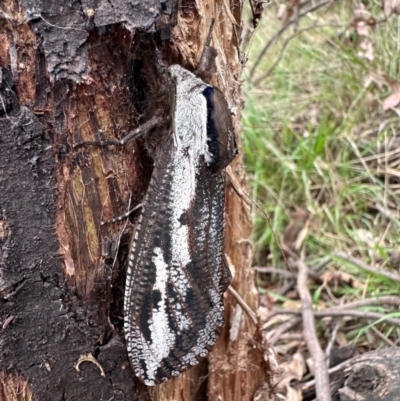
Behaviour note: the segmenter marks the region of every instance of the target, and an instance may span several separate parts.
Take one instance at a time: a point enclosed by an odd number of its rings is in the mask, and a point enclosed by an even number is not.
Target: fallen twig
[[[329,361],[331,351],[336,340],[336,337],[338,332],[342,326],[343,325],[343,321],[337,321],[335,324],[331,334],[327,345],[325,351],[325,356],[327,361]]]
[[[302,308],[301,312],[303,323],[303,332],[307,347],[314,362],[315,370],[315,376],[316,398],[320,401],[331,401],[330,385],[328,372],[326,364],[326,357],[319,343],[318,337],[316,332],[314,314],[312,307],[311,295],[307,286],[308,268],[302,259],[300,259],[295,263],[298,269],[297,289],[301,300]]]
[[[368,320],[381,320],[400,327],[400,319],[387,317],[387,314],[380,313],[376,312],[358,311],[353,310],[349,309],[341,309],[338,307],[317,311],[313,311],[313,315],[316,317],[353,317],[360,318]],[[273,317],[280,314],[286,314],[301,315],[303,310],[297,309],[279,309],[271,312],[267,319],[268,320]],[[265,325],[269,323],[266,321]],[[261,328],[264,329],[264,326]]]
[[[304,28],[296,32],[285,40],[283,44],[281,44],[279,56],[277,58],[266,72],[253,81],[253,85],[257,87],[261,82],[270,76],[282,59],[286,51],[286,49],[294,38],[309,30],[313,30],[318,29],[330,27],[333,28],[339,28],[342,26],[336,24],[332,25],[315,25]]]
[[[369,265],[368,265],[361,260],[351,256],[341,251],[337,251],[333,253],[333,255],[339,258],[341,258],[357,266],[364,270],[373,274],[377,274],[385,277],[391,280],[398,282],[400,282],[400,275],[376,269]]]
[[[400,225],[400,222],[398,218],[392,214],[389,210],[378,204],[374,204],[376,205],[374,207],[384,216],[393,222],[394,224],[399,225]]]
[[[288,272],[287,270],[271,267],[260,267],[257,266],[253,267],[253,269],[260,273],[277,274],[282,276],[285,278],[289,279],[293,279],[297,278],[297,274],[296,273]]]
[[[297,279],[297,273],[287,271],[287,270],[277,268],[273,267],[264,267],[254,266],[256,267],[251,267],[255,270],[260,273],[275,274],[281,275],[282,276],[287,279]],[[310,268],[309,275],[312,278],[316,279],[320,279],[320,274],[318,274],[312,269],[314,268]]]
[[[316,11],[317,9],[334,2],[336,0],[322,0],[321,2],[312,5],[306,9],[301,13],[299,13],[297,17],[293,17],[288,21],[286,25],[281,28],[268,42],[264,47],[260,53],[252,68],[250,72],[250,78],[252,78],[258,65],[261,61],[261,60],[267,52],[282,34],[293,24],[300,18],[311,12]]]
[[[353,359],[349,359],[329,369],[328,370],[328,375],[332,375],[332,374],[343,370],[350,366],[351,366],[352,360]],[[304,383],[300,383],[296,388],[300,388],[302,392],[304,392],[314,387],[317,380],[313,379]]]
[[[233,295],[237,302],[257,326],[258,322],[258,321],[256,313],[254,312],[244,300],[231,285],[228,288],[229,292]]]
[[[322,270],[331,260],[331,256],[329,255],[320,260],[319,262],[314,265],[313,264],[310,268],[312,272],[316,274]]]
[[[331,308],[329,310],[342,309],[352,309],[360,307],[370,306],[377,305],[381,306],[382,305],[388,305],[400,307],[400,297],[396,296],[383,296],[379,298],[368,298],[351,302],[344,304],[338,305]]]
[[[286,296],[286,294],[294,288],[296,284],[296,280],[294,279],[288,279],[286,283],[278,290],[275,293],[281,296]]]
[[[298,325],[301,321],[301,318],[297,317],[295,317],[290,319],[283,323],[274,330],[273,330],[272,334],[270,338],[267,337],[268,344],[273,347],[281,338],[282,334]]]
[[[374,333],[375,334],[390,347],[394,347],[396,344],[396,343],[392,341],[380,331],[374,326],[372,326],[371,329]]]

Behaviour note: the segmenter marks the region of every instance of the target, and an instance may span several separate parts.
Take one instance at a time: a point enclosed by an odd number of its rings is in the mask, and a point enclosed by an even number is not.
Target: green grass
[[[340,0],[331,8],[322,10],[300,20],[297,35],[290,27],[263,58],[252,77],[247,76],[261,50],[280,27],[275,7],[268,7],[251,43],[248,63],[245,73],[245,106],[242,120],[244,133],[243,148],[246,167],[251,179],[250,188],[251,196],[262,204],[269,217],[267,220],[255,207],[253,212],[254,230],[253,239],[256,251],[255,263],[261,263],[257,255],[268,253],[268,265],[286,268],[278,242],[290,220],[289,211],[296,206],[308,210],[311,214],[309,233],[303,245],[307,260],[317,261],[337,250],[342,250],[377,268],[395,269],[388,260],[391,253],[400,250],[400,226],[377,211],[376,204],[382,206],[400,220],[400,171],[394,156],[391,160],[389,144],[400,130],[400,118],[392,111],[382,112],[382,102],[392,91],[386,86],[380,86],[373,82],[366,84],[371,71],[396,78],[400,77],[400,24],[396,16],[377,24],[368,37],[374,49],[374,60],[368,60],[360,56],[359,36],[351,24],[354,17],[353,2]],[[399,285],[377,275],[372,275],[346,262],[333,258],[326,268],[346,272],[354,276],[363,288],[341,285],[333,291],[336,297],[346,296],[353,298],[398,294]],[[378,22],[384,19],[380,1],[364,1],[366,8]],[[399,178],[389,174],[389,167],[399,172]],[[399,329],[391,330],[391,336],[397,337]],[[315,300],[320,300],[320,294],[316,294]]]

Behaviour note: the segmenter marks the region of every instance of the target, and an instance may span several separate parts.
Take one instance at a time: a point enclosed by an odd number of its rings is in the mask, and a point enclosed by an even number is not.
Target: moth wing
[[[153,385],[168,379],[197,364],[208,352],[217,339],[223,324],[223,295],[230,278],[222,262],[222,250],[224,231],[224,193],[225,171],[212,171],[203,162],[195,174],[196,188],[195,195],[190,200],[190,207],[176,217],[176,209],[180,201],[184,202],[189,193],[177,193],[173,178],[180,174],[171,154],[173,147],[172,138],[168,138],[160,149],[136,232],[127,274],[125,297],[125,325],[128,353],[135,372],[147,385]]]

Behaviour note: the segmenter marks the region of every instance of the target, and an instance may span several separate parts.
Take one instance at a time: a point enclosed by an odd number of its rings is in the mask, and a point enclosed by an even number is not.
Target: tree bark
[[[139,139],[122,148],[72,147],[76,142],[120,138],[153,116],[154,112],[165,113],[165,96],[160,96],[162,83],[156,64],[155,47],[159,48],[166,64],[178,63],[191,70],[197,65],[212,18],[217,18],[212,42],[218,53],[217,76],[212,83],[223,91],[232,110],[237,110],[235,121],[237,137],[240,131],[239,119],[241,106],[240,67],[237,52],[241,7],[235,6],[228,10],[228,2],[185,0],[179,5],[175,0],[160,1],[98,0],[59,2],[51,0],[5,0],[0,5],[0,279],[0,317],[3,327],[0,337],[0,400],[130,400],[135,399],[172,400],[251,400],[255,392],[262,384],[266,373],[257,328],[244,312],[239,320],[239,331],[234,340],[229,340],[229,327],[238,307],[231,295],[226,293],[226,323],[224,331],[207,360],[173,380],[149,390],[134,377],[127,358],[123,336],[123,296],[126,259],[137,215],[128,222],[100,225],[101,221],[120,215],[140,202],[146,190],[152,170],[151,147]],[[256,299],[250,267],[251,249],[248,240],[251,228],[248,207],[228,184],[226,199],[226,233],[225,250],[235,267],[232,284],[254,311]],[[239,156],[233,164],[234,173],[245,183]],[[90,354],[99,363],[105,375],[95,363],[85,360],[75,369],[79,359]],[[150,135],[162,134],[165,126]]]
[[[399,399],[400,387],[398,377],[400,370],[400,366],[399,362],[400,352],[400,348],[392,347],[394,348],[368,352],[349,361],[343,376],[345,379],[343,387],[337,390],[341,401],[353,401],[360,400],[371,401],[375,400],[392,401]]]

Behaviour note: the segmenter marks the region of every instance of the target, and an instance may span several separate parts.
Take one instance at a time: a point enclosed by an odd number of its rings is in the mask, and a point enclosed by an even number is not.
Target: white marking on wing
[[[161,292],[161,298],[158,303],[157,307],[152,309],[152,316],[148,322],[151,335],[151,344],[147,343],[141,334],[142,348],[146,363],[146,376],[151,380],[155,379],[156,372],[163,358],[167,357],[171,349],[175,343],[175,334],[169,329],[168,318],[166,308],[166,288],[168,280],[168,265],[165,263],[161,249],[158,247],[153,250],[154,255],[152,259],[156,269],[156,280],[153,289]]]

